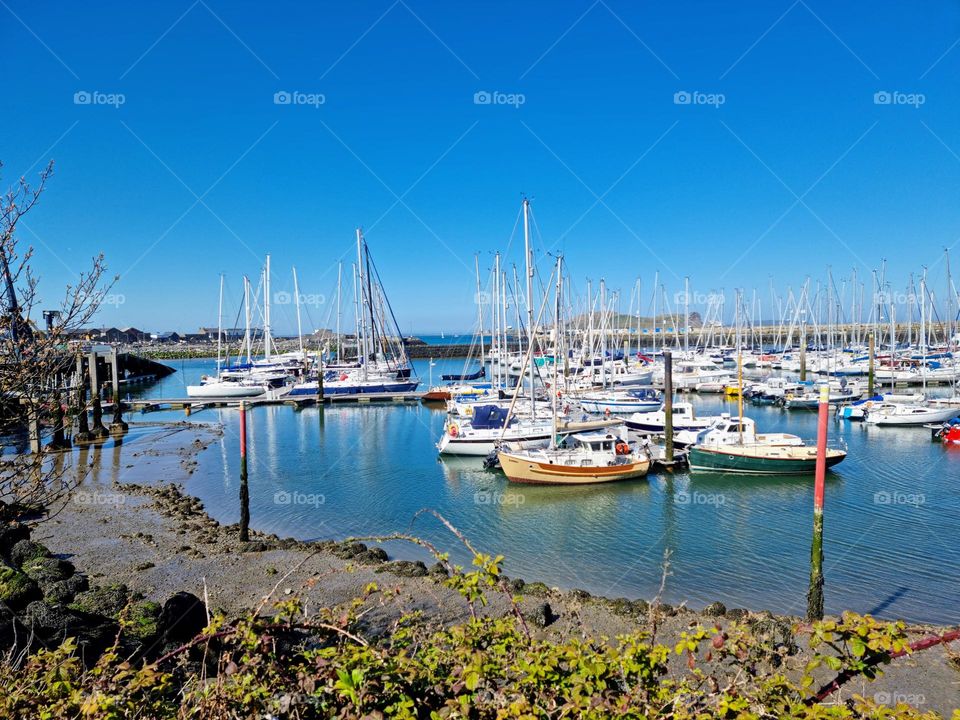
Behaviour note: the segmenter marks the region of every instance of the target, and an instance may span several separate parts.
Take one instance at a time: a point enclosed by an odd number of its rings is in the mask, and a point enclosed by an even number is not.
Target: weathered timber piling
[[[829,409],[829,388],[823,385],[820,390],[818,414],[817,449],[815,472],[814,516],[814,530],[811,551],[811,569],[807,608],[807,617],[809,621],[821,620],[824,614],[823,541],[823,516],[826,463],[826,451]]]
[[[51,451],[58,451],[71,448],[71,443],[65,434],[65,421],[66,413],[61,401],[61,397],[58,391],[54,396],[54,414],[53,435],[51,441],[45,449]]]
[[[250,518],[249,505],[249,494],[247,468],[247,444],[246,421],[246,403],[241,400],[239,405],[240,417],[240,520],[239,539],[246,543],[249,539],[249,522]]]
[[[90,430],[87,413],[86,395],[87,391],[85,385],[81,383],[78,387],[78,395],[77,412],[78,430],[73,439],[75,443],[82,444],[92,442],[94,438]]]
[[[125,433],[129,430],[128,424],[124,421],[122,416],[123,406],[122,402],[119,397],[115,394],[113,400],[113,415],[109,430],[112,435],[121,435]]]
[[[90,432],[95,439],[101,439],[109,436],[109,432],[103,423],[103,411],[99,391],[95,391],[92,403],[92,424]]]

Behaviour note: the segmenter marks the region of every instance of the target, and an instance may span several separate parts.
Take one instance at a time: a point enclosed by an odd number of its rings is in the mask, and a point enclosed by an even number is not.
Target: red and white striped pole
[[[813,621],[822,619],[824,614],[823,575],[823,519],[826,464],[826,455],[829,415],[829,386],[821,386],[818,408],[818,420],[815,477],[814,508],[814,532],[811,551],[811,572],[808,593],[807,619]]]

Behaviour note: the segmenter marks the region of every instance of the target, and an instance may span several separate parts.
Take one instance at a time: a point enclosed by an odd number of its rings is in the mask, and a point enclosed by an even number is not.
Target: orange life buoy
[[[616,443],[615,450],[617,455],[627,455],[631,452],[628,444],[624,442]]]

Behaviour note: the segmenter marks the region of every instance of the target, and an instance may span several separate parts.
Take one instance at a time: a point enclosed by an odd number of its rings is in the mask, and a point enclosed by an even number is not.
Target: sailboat
[[[401,333],[361,230],[356,228],[357,263],[355,269],[355,309],[357,333],[357,362],[343,362],[338,351],[337,365],[318,364],[313,378],[294,385],[290,393],[294,396],[314,396],[318,394],[322,377],[324,395],[349,395],[412,392],[419,386],[420,380],[412,376],[412,368],[407,357]]]
[[[774,474],[808,474],[815,470],[817,458],[817,448],[802,444],[796,436],[781,434],[762,435],[757,433],[753,421],[743,416],[743,392],[741,339],[739,329],[739,314],[741,299],[739,291],[737,297],[738,322],[737,326],[739,409],[738,418],[728,418],[725,422],[705,433],[689,449],[688,461],[691,472],[715,472],[769,475]],[[832,467],[846,458],[846,451],[832,448],[826,448],[826,467]]]
[[[625,425],[617,433],[610,429],[570,434],[557,441],[557,396],[554,392],[552,429],[547,447],[522,448],[505,443],[498,449],[497,456],[501,468],[511,482],[523,483],[578,485],[631,479],[646,476],[652,461],[646,453],[632,448],[626,440],[627,432]],[[555,328],[560,329],[560,300],[562,284],[562,256],[557,261],[557,281],[555,307]],[[558,380],[558,364],[554,363],[554,386]],[[559,345],[561,335],[558,331],[555,338]],[[528,203],[525,199],[525,217]]]

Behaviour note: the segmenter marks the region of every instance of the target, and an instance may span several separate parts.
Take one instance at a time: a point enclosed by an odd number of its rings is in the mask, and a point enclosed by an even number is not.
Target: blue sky
[[[57,172],[43,201],[21,231],[21,241],[34,245],[43,290],[52,298],[101,250],[119,281],[99,324],[188,331],[216,322],[218,276],[225,272],[232,315],[244,273],[256,277],[265,254],[272,253],[275,291],[291,287],[290,267],[296,264],[302,292],[314,296],[306,325],[326,326],[339,258],[352,259],[354,227],[362,225],[404,332],[469,329],[474,319],[473,253],[486,273],[495,249],[506,250],[524,192],[533,199],[539,251],[562,251],[575,280],[603,278],[626,295],[641,276],[647,304],[656,272],[672,295],[688,276],[696,293],[740,287],[768,298],[770,277],[782,292],[809,277],[868,275],[886,257],[894,288],[928,265],[932,284],[944,287],[942,251],[960,239],[960,105],[955,79],[960,68],[960,6],[955,2],[896,3],[771,0],[733,3],[542,2],[441,3],[410,0],[347,3],[161,2],[1,2],[0,29],[6,68],[0,111],[4,187],[53,157]],[[277,308],[280,330],[293,330],[291,309]],[[290,104],[275,104],[277,92],[300,93]],[[518,234],[510,248],[510,262],[522,261]],[[474,102],[481,92],[503,93],[492,103]]]

